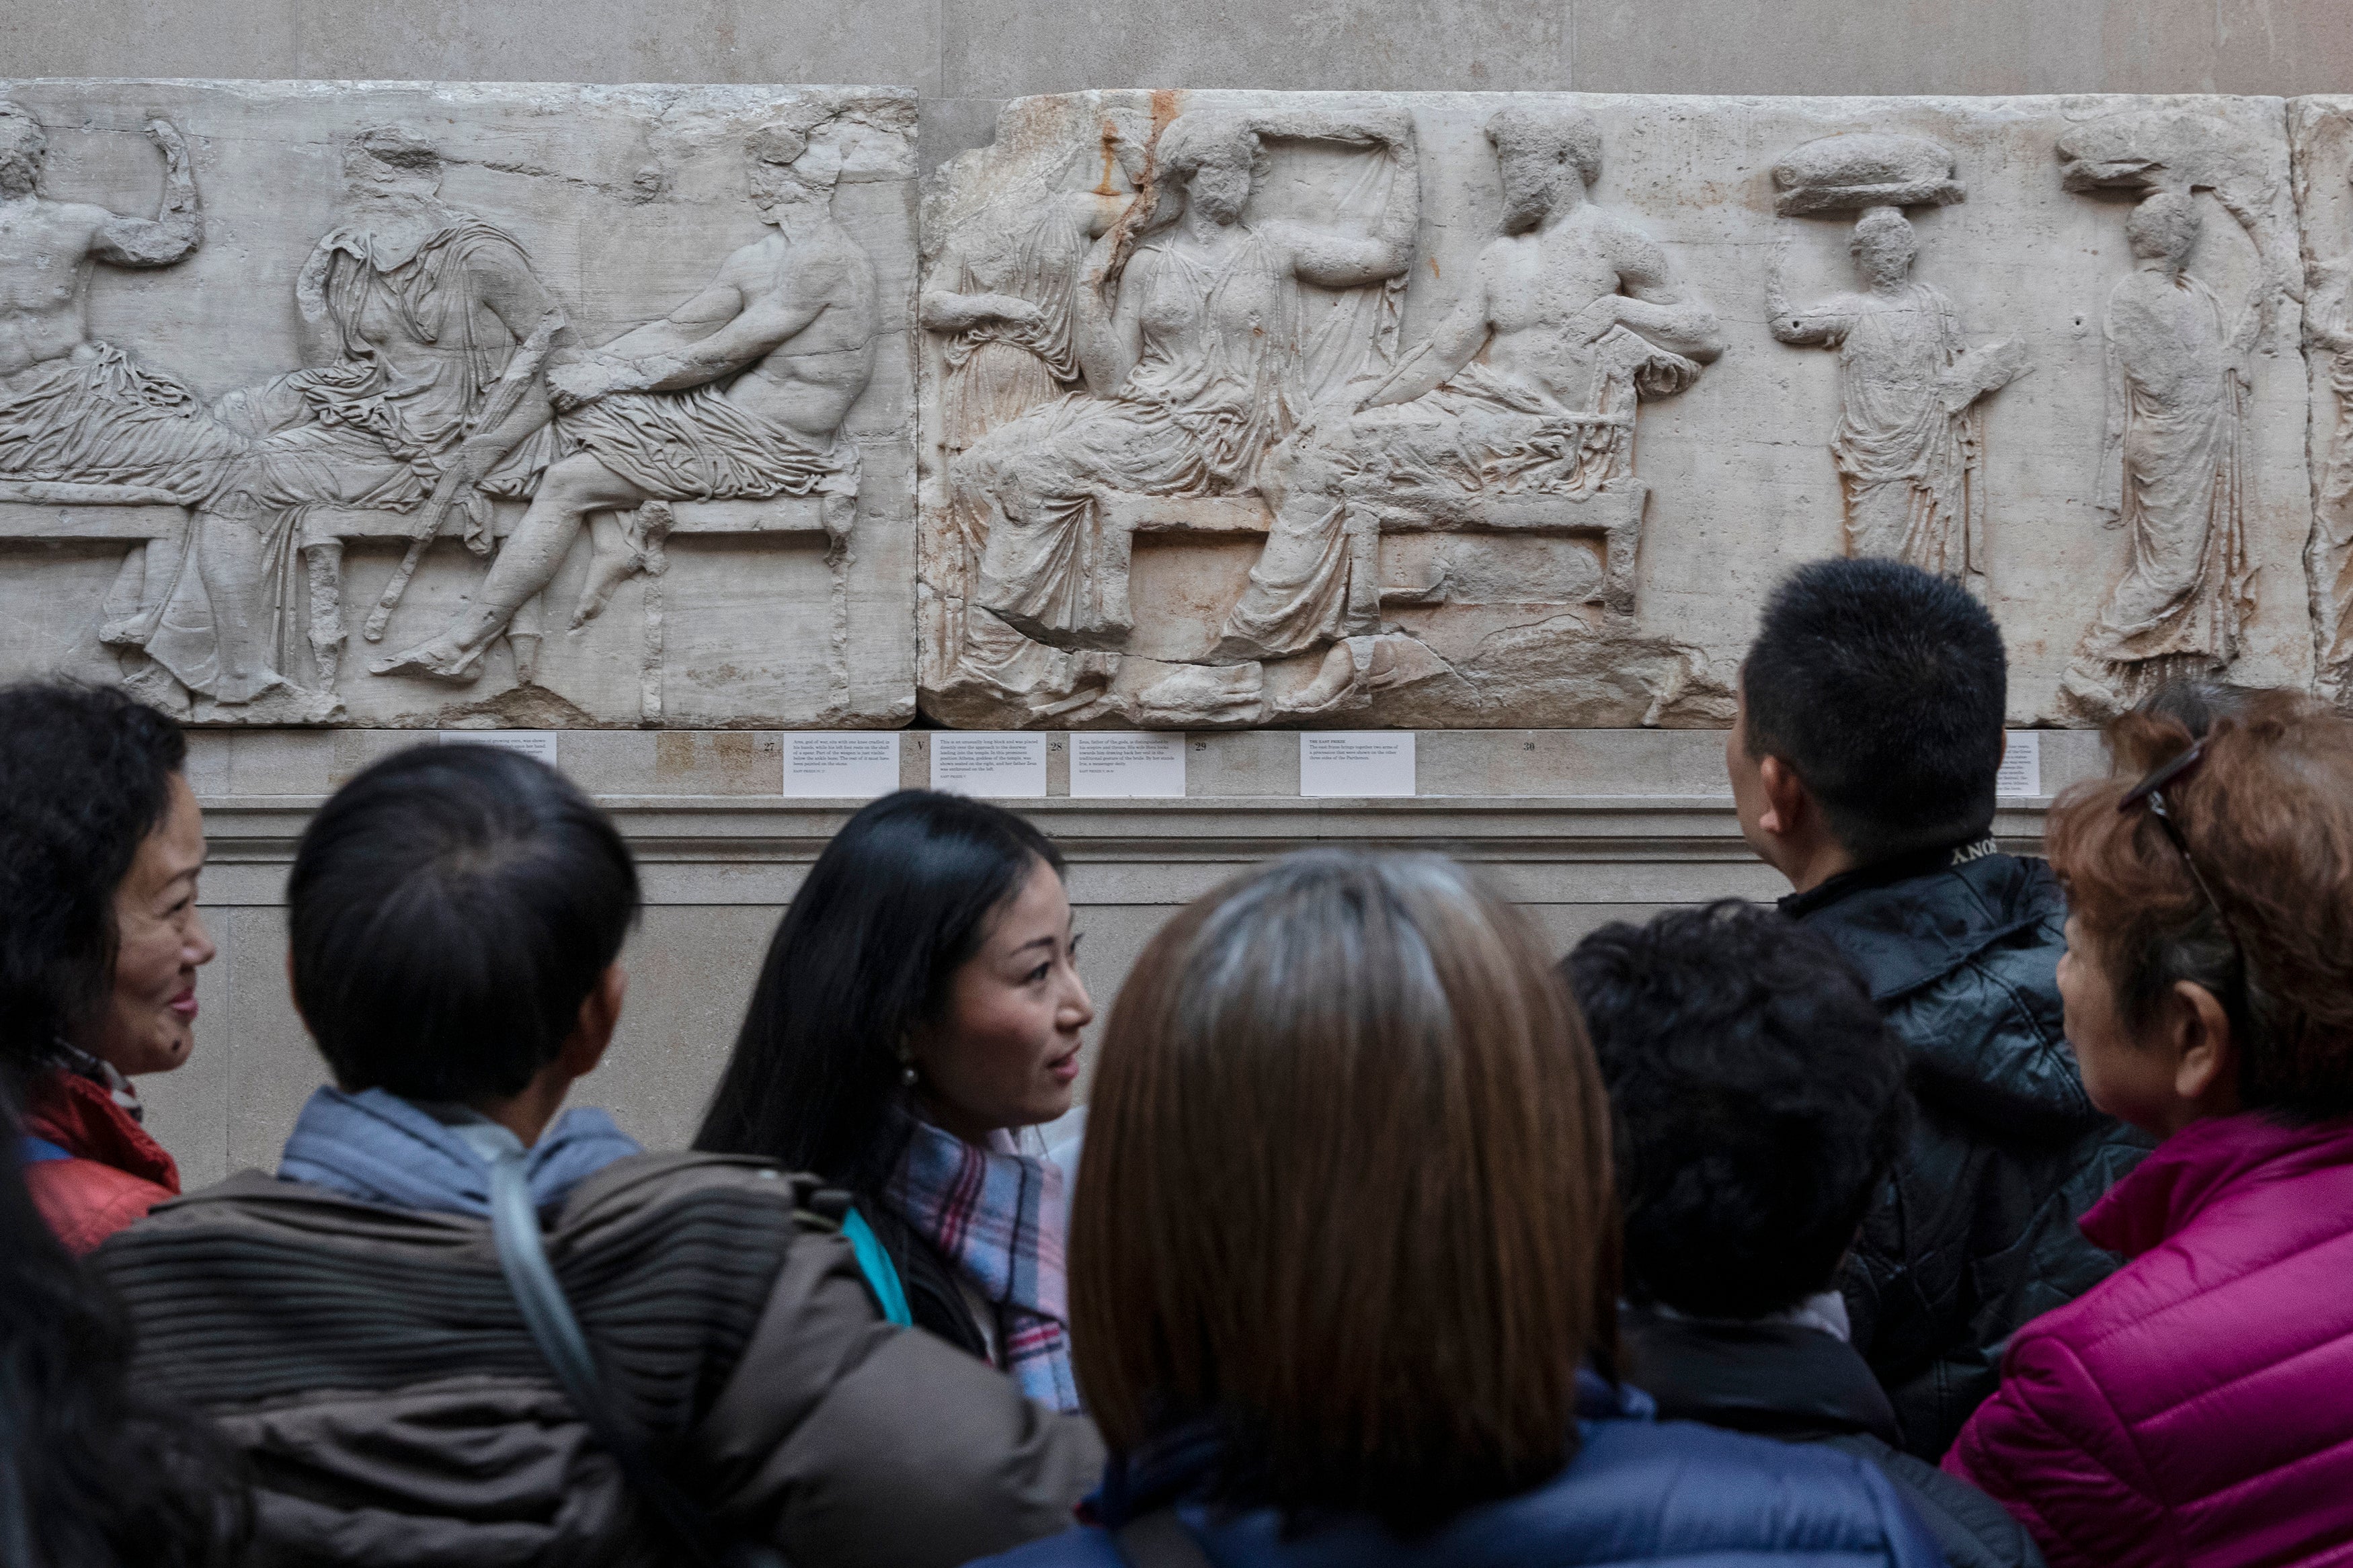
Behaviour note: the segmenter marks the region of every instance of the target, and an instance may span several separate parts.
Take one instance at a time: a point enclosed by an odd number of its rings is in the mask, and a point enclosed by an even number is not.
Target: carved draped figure
[[[285,376],[223,401],[223,413],[256,429],[254,492],[266,509],[285,513],[317,504],[405,513],[420,506],[518,345],[519,335],[484,306],[476,275],[503,273],[531,278],[531,264],[519,241],[482,219],[454,212],[406,256],[385,255],[377,236],[359,226],[336,229],[319,241],[297,281],[297,298],[306,317],[332,324],[342,351],[334,363]],[[559,449],[545,429],[519,445],[480,487],[487,494],[526,499]],[[471,541],[483,544],[478,513]]]
[[[1226,618],[1219,647],[1229,657],[1279,658],[1378,629],[1378,583],[1358,580],[1359,552],[1350,550],[1349,514],[1362,493],[1398,496],[1439,487],[1470,495],[1586,495],[1616,479],[1633,477],[1632,427],[1639,398],[1678,394],[1697,380],[1700,365],[1620,326],[1611,329],[1588,351],[1584,366],[1562,366],[1564,380],[1584,369],[1585,408],[1569,408],[1552,389],[1474,360],[1419,399],[1359,411],[1318,437],[1298,480],[1322,468],[1329,477],[1324,483],[1293,483],[1243,595]]]
[[[1280,252],[1255,232],[1243,230],[1218,258],[1208,262],[1165,240],[1145,243],[1129,262],[1124,288],[1142,288],[1142,355],[1113,398],[1063,397],[994,431],[955,462],[954,503],[958,525],[980,562],[974,601],[1029,638],[1062,648],[1116,648],[1129,631],[1124,541],[1105,541],[1100,496],[1107,490],[1174,497],[1230,494],[1255,487],[1262,460],[1296,426],[1299,416],[1300,308],[1293,270]]]
[[[820,495],[856,497],[860,473],[856,442],[837,429],[823,438],[813,437],[733,404],[712,384],[681,391],[613,393],[560,416],[557,426],[567,448],[589,450],[607,468],[649,495],[670,500],[738,499]]]
[[[2337,416],[2331,452],[2320,490],[2315,542],[2318,545],[2316,579],[2326,600],[2324,610],[2331,618],[2325,631],[2320,669],[2323,680],[2334,684],[2339,701],[2353,700],[2353,350],[2335,354],[2330,366],[2331,387],[2337,402]]]
[[[945,342],[942,410],[944,442],[951,453],[966,449],[987,433],[1059,396],[1080,378],[1072,324],[1085,260],[1092,242],[1077,205],[1059,191],[1041,201],[1026,189],[1019,199],[998,202],[957,224],[947,244],[955,267],[946,286],[956,294],[1001,294],[1026,301],[1039,309],[1039,321],[1021,323],[992,319],[957,331]]]
[[[227,479],[248,442],[206,415],[193,391],[170,376],[147,369],[111,344],[94,342],[68,356],[36,364],[0,380],[0,479],[156,487],[192,505],[207,499]]]
[[[2080,658],[2138,668],[2142,682],[2209,670],[2235,658],[2243,621],[2252,614],[2242,510],[2242,384],[2223,307],[2208,286],[2184,272],[2176,281],[2151,271],[2136,271],[2116,285],[2105,318],[2110,407],[2123,416],[2111,442],[2103,494],[2113,494],[2128,537],[2127,568],[2082,645]]]
[[[267,646],[274,668],[287,668],[295,652],[295,581],[310,514],[319,507],[407,513],[421,506],[516,347],[516,336],[480,302],[480,273],[508,272],[530,279],[530,263],[519,242],[486,221],[453,211],[410,252],[390,256],[364,225],[337,228],[320,240],[297,279],[297,301],[306,318],[332,327],[340,355],[334,362],[230,394],[215,407],[220,422],[248,439],[234,472],[192,522],[174,581],[162,597],[153,622],[132,638],[190,690],[218,694],[225,681],[215,608],[195,564],[213,511],[254,518],[263,533],[259,570],[270,622]],[[481,489],[499,497],[526,498],[559,451],[553,431],[543,429],[522,443],[491,474]],[[489,509],[479,501],[468,507],[470,543],[489,547]]]
[[[1827,342],[1840,349],[1841,414],[1830,447],[1841,482],[1849,555],[1896,559],[1945,577],[1960,580],[1972,569],[1973,542],[1982,531],[1981,410],[1973,400],[1953,408],[1949,374],[1966,348],[1957,307],[1942,291],[1926,283],[1909,282],[1889,294],[1849,295],[1822,308]]]

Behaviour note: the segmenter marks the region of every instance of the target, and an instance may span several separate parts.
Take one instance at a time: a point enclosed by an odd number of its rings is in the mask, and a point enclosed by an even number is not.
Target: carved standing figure
[[[2340,263],[2332,319],[2315,297],[2306,313],[2306,347],[2328,354],[2328,376],[2337,410],[2318,488],[2311,560],[2314,608],[2319,629],[2317,668],[2321,689],[2341,705],[2353,704],[2353,268]]]
[[[1837,349],[1841,373],[1841,417],[1830,445],[1841,488],[1848,555],[1896,559],[1959,583],[1985,571],[1982,543],[1986,501],[1982,468],[1982,398],[2024,369],[2023,347],[2013,338],[1972,351],[1964,338],[1957,308],[1945,292],[1911,276],[1919,244],[1912,224],[1893,205],[1865,210],[1855,225],[1850,247],[1866,289],[1800,310],[1790,305],[1783,284],[1783,257],[1777,252],[1766,284],[1771,331],[1784,344]]]
[[[1073,388],[1082,379],[1080,342],[1091,258],[1103,253],[1096,243],[1127,216],[1145,174],[1146,152],[1138,115],[1115,110],[1103,116],[1099,140],[1103,178],[1091,190],[1062,188],[1071,161],[1062,159],[1042,177],[1029,180],[952,224],[932,270],[936,282],[920,296],[921,324],[946,337],[941,401],[944,445],[953,457],[989,432]],[[1114,167],[1130,182],[1130,189],[1115,189],[1111,178]]]
[[[1715,313],[1681,279],[1661,247],[1632,225],[1588,199],[1603,157],[1599,128],[1582,110],[1509,108],[1487,123],[1504,188],[1503,233],[1485,246],[1462,300],[1365,396],[1359,411],[1304,441],[1283,476],[1282,499],[1267,542],[1210,658],[1226,661],[1279,658],[1378,630],[1378,586],[1366,552],[1348,549],[1349,490],[1367,485],[1390,500],[1433,487],[1460,492],[1584,494],[1633,472],[1633,424],[1638,400],[1682,392],[1724,348]],[[1294,708],[1317,707],[1355,677],[1353,656],[1338,647]]]
[[[980,564],[972,595],[978,608],[1036,642],[1060,649],[1117,650],[1129,636],[1129,537],[1105,521],[1101,498],[1107,491],[1194,497],[1247,493],[1258,489],[1270,458],[1309,414],[1301,284],[1350,289],[1396,278],[1409,266],[1419,205],[1408,116],[1290,115],[1280,125],[1209,110],[1181,114],[1163,130],[1155,152],[1159,210],[1124,263],[1111,319],[1082,350],[1090,384],[1115,389],[1108,398],[1064,397],[993,432],[952,466],[952,505]],[[1245,216],[1269,134],[1385,148],[1397,159],[1386,202],[1365,235]]]
[[[2161,190],[2140,201],[2125,226],[2136,266],[2111,292],[2104,321],[2108,369],[2108,413],[2098,505],[2110,524],[2128,531],[2127,566],[2063,679],[2063,690],[2092,711],[2114,711],[2164,679],[2214,673],[2236,657],[2242,626],[2252,611],[2242,505],[2242,399],[2249,382],[2245,360],[2261,327],[2256,300],[2231,310],[2186,265],[2200,233],[2200,212],[2188,195]]]
[[[376,673],[413,672],[459,682],[476,678],[483,652],[522,606],[552,581],[591,512],[635,510],[649,502],[786,496],[819,498],[825,528],[839,551],[856,519],[859,453],[840,425],[871,375],[877,327],[877,283],[872,262],[830,212],[839,155],[811,142],[809,130],[777,123],[753,133],[747,147],[751,202],[775,232],[729,256],[708,287],[663,318],[630,331],[596,350],[565,357],[545,374],[564,443],[577,449],[547,469],[533,502],[470,603],[437,637],[374,665]],[[575,628],[596,615],[624,574],[646,556],[642,550],[597,563],[572,616]]]

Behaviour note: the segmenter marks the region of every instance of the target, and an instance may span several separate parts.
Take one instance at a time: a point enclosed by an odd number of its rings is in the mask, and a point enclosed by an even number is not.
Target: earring
[[[900,1080],[903,1088],[912,1089],[917,1084],[919,1077],[911,1046],[903,1036],[897,1052],[898,1058],[902,1065]]]
[[[910,1063],[903,1067],[901,1075],[901,1080],[902,1087],[913,1089],[918,1081],[917,1068]]]

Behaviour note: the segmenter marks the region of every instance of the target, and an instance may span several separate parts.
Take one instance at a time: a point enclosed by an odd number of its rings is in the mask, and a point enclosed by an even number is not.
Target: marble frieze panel
[[[121,681],[195,722],[736,726],[902,724],[913,714],[914,94],[902,89],[41,80],[0,83],[0,676],[50,668]]]
[[[1715,725],[1728,721],[1737,663],[1765,589],[1798,561],[1841,553],[1902,558],[1964,584],[1992,605],[2010,639],[2012,722],[2090,723],[2173,674],[2305,687],[2315,679],[2315,576],[2348,547],[2314,524],[2305,274],[2342,265],[2348,237],[2301,256],[2285,100],[2251,98],[1746,99],[1507,94],[1293,94],[1100,91],[1016,101],[992,144],[948,164],[925,193],[921,700],[943,721],[976,725]],[[2329,200],[2345,196],[2342,111],[2303,105],[2298,133],[2330,148]]]

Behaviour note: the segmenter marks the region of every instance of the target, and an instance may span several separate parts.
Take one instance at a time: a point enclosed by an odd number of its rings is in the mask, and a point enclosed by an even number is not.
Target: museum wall
[[[658,319],[763,232],[740,174],[742,141],[783,115],[788,145],[751,161],[797,172],[870,268],[872,354],[826,436],[740,494],[585,524],[499,627],[425,661],[479,660],[456,688],[379,664],[475,605],[487,555],[523,527],[529,486],[496,487],[406,575],[402,533],[422,497],[354,486],[270,536],[279,685],[227,679],[214,649],[232,617],[173,542],[194,496],[0,495],[0,664],[122,673],[187,716],[214,852],[205,898],[222,955],[202,976],[195,1058],[148,1089],[156,1127],[195,1183],[269,1158],[318,1071],[284,997],[281,880],[306,812],[372,757],[444,730],[554,730],[560,765],[614,809],[648,869],[628,1016],[592,1095],[657,1144],[689,1136],[782,904],[854,800],[794,797],[785,758],[793,731],[895,731],[902,783],[931,783],[934,724],[1047,734],[1044,796],[1021,802],[1071,851],[1084,973],[1101,1007],[1170,910],[1266,854],[1333,840],[1430,847],[1486,866],[1564,947],[1598,924],[1680,903],[1783,890],[1738,841],[1720,764],[1730,676],[1765,584],[1845,538],[1831,432],[1862,381],[1807,315],[1844,296],[1866,203],[1844,135],[1878,134],[1922,181],[1873,220],[1942,291],[1947,356],[1966,365],[1947,532],[2012,639],[2013,724],[2039,756],[1996,824],[2007,847],[2031,850],[2050,795],[2100,767],[2093,703],[2063,684],[2126,550],[2101,504],[2105,336],[2137,205],[2170,190],[2196,209],[2184,274],[2245,315],[2243,376],[2200,405],[2246,444],[2230,527],[2252,553],[2227,615],[2240,678],[2322,688],[2349,645],[2327,582],[2353,503],[2332,489],[2352,222],[2353,103],[2281,100],[2353,84],[2353,34],[2337,3],[1910,5],[1177,4],[1106,14],[994,0],[796,6],[264,4],[16,8],[0,21],[16,99],[46,125],[57,191],[143,215],[163,165],[141,127],[158,115],[189,132],[209,227],[202,251],[147,272],[98,269],[90,325],[207,405],[336,358],[297,279],[333,238],[356,169],[438,159],[438,200],[503,236],[586,343]],[[1407,119],[1422,182],[1409,268],[1315,302],[1366,320],[1360,386],[1431,335],[1500,234],[1489,92],[1578,92],[1606,150],[1589,200],[1665,256],[1715,331],[1626,373],[1623,447],[1532,484],[1548,515],[1390,507],[1363,624],[1210,648],[1279,517],[1253,499],[1146,503],[1150,476],[1113,472],[1095,508],[1134,536],[1122,595],[1029,620],[1011,590],[957,521],[974,482],[950,405],[958,334],[923,300],[1001,262],[989,215],[1034,189],[1125,203],[1141,165],[1116,170],[1187,109],[1272,125],[1260,177],[1304,196],[1282,218],[1374,226],[1401,159],[1368,128]],[[1184,733],[1183,795],[1114,801],[1073,794],[1066,733],[1086,727]],[[1320,796],[1302,780],[1298,727],[1408,733],[1408,795]],[[1540,617],[1494,606],[1493,580],[1551,582]],[[301,384],[314,426],[358,420],[333,384]],[[976,654],[965,621],[985,608],[1027,639]],[[452,88],[464,82],[677,85],[619,90]],[[360,149],[368,127],[421,124],[430,135]],[[399,605],[384,642],[359,629],[385,596]],[[1991,486],[1991,520],[1970,523],[1966,487]],[[1041,492],[1008,469],[1016,512]],[[1767,278],[1795,300],[1785,334]],[[1099,148],[1101,182],[1069,175]]]
[[[1187,0],[1113,7],[1031,0],[688,0],[657,6],[634,0],[103,0],[89,5],[12,5],[0,21],[9,76],[712,83],[828,82],[905,85],[923,98],[926,166],[988,140],[997,106],[1018,96],[1126,86],[1247,89],[1785,94],[2330,93],[2353,86],[2353,32],[2337,0],[1946,0],[1894,5],[1833,0]]]

